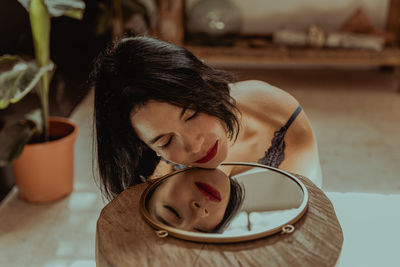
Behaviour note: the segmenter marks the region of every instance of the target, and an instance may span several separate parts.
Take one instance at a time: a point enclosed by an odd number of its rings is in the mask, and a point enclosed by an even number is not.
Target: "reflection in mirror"
[[[298,219],[305,210],[304,193],[305,188],[301,186],[296,179],[281,171],[257,166],[238,166],[237,163],[235,167],[246,167],[242,173],[229,177],[222,171],[218,169],[209,169],[189,168],[171,175],[152,187],[145,197],[146,208],[151,218],[159,223],[181,230],[192,232],[211,233],[221,237],[235,237],[263,233],[281,228],[285,225]]]
[[[240,184],[234,179],[229,178],[224,172],[218,169],[200,169],[194,168],[176,174],[166,179],[156,188],[151,192],[147,202],[147,208],[152,218],[164,224],[178,229],[195,232],[215,233],[222,232],[239,209],[243,201],[243,190]]]
[[[299,209],[303,201],[303,191],[299,185],[293,180],[279,172],[275,172],[271,170],[263,168],[256,167],[234,177],[233,178],[239,182],[245,188],[246,196],[240,211],[232,221],[229,227],[225,230],[224,234],[238,234],[246,232],[261,232],[285,224],[293,218],[299,213]]]

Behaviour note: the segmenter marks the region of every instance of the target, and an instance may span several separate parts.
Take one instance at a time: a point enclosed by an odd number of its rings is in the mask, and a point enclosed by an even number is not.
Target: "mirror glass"
[[[222,163],[223,168],[229,168],[234,175],[228,176],[220,169],[210,169],[188,168],[177,171],[165,176],[152,184],[145,190],[141,198],[141,211],[146,220],[157,230],[160,236],[170,235],[194,241],[211,242],[229,242],[244,241],[262,237],[279,232],[289,232],[294,229],[293,225],[305,212],[308,200],[307,190],[300,180],[288,173],[277,169],[258,164],[248,163]]]

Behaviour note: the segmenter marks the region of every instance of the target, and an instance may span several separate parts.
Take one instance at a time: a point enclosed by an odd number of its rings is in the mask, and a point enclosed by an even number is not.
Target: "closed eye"
[[[162,149],[164,149],[168,147],[171,142],[173,138],[173,136],[171,136],[167,142],[167,143],[159,147]]]
[[[170,206],[166,205],[164,205],[164,208],[169,209],[167,210],[171,211],[179,220],[181,217],[175,209]]]
[[[190,117],[185,120],[185,122],[186,122],[194,118],[198,115],[198,111],[195,111]]]

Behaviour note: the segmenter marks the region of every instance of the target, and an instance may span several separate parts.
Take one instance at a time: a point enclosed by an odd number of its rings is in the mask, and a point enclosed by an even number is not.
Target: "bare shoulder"
[[[238,106],[246,110],[258,110],[265,114],[274,114],[283,118],[287,118],[299,105],[298,101],[291,95],[287,92],[266,82],[257,80],[248,80],[246,81],[242,81],[230,84],[231,91],[231,95],[237,102]]]
[[[266,127],[272,131],[280,129],[287,121],[300,104],[296,99],[287,92],[265,82],[259,81],[251,80],[231,84],[231,95],[237,102],[237,106],[245,116],[243,118],[255,118],[272,127]],[[286,148],[285,149],[285,159],[280,166],[283,170],[301,174],[309,178],[320,186],[322,180],[317,145],[314,133],[309,120],[304,110],[300,112],[287,131],[285,137]],[[271,131],[270,136],[273,136]]]

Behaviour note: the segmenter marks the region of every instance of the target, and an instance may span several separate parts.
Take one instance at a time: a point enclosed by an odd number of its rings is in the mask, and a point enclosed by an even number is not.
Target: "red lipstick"
[[[197,182],[195,182],[195,184],[201,193],[207,197],[212,201],[216,202],[220,202],[221,200],[221,196],[218,190],[217,190],[211,186],[205,183]]]
[[[194,162],[197,163],[204,163],[208,162],[214,158],[217,153],[218,149],[218,140],[217,140],[213,147],[209,150],[205,156]]]

